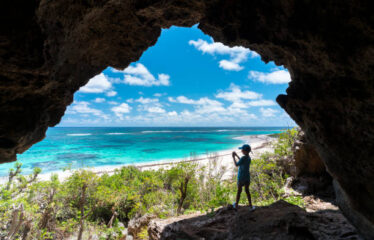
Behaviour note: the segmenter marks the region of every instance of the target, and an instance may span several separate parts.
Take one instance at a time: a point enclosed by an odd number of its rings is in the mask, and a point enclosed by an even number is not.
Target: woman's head
[[[245,144],[241,147],[238,148],[241,149],[243,154],[246,155],[247,155],[251,152],[251,148],[250,145],[246,144]]]

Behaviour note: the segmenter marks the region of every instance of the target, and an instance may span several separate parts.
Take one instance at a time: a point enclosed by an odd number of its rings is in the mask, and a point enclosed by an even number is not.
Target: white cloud
[[[161,73],[162,74],[158,74],[159,85],[168,86],[170,85],[170,80],[169,82],[170,77],[169,75]]]
[[[128,99],[127,102],[134,103],[139,103],[137,110],[140,111],[144,111],[150,113],[164,113],[166,112],[162,105],[157,98],[147,98],[141,97],[137,99]]]
[[[246,110],[250,107],[271,106],[277,105],[274,101],[270,100],[262,99],[262,94],[247,90],[245,91],[241,90],[240,87],[232,83],[231,83],[228,91],[220,91],[214,96],[217,98],[221,98],[233,103],[226,109],[225,115],[239,115],[243,119],[255,119],[258,117],[251,113]],[[271,110],[264,110],[260,113],[264,112],[265,115],[271,115]],[[250,101],[243,101],[245,100],[252,100]]]
[[[280,112],[279,111],[271,108],[260,108],[260,111],[263,117],[274,117],[276,113]]]
[[[141,96],[140,98],[136,99],[131,98],[126,100],[126,102],[131,103],[138,102],[136,103],[144,104],[157,103],[159,102],[159,99],[157,98],[145,98]]]
[[[99,73],[101,74],[97,75],[89,80],[87,84],[79,89],[80,92],[89,93],[102,93],[108,90],[112,87],[112,84],[111,84],[103,73]]]
[[[221,91],[214,97],[219,98],[220,98],[224,99],[228,101],[235,102],[239,102],[243,99],[252,99],[250,100],[258,99],[262,97],[262,94],[247,90],[246,91],[242,91],[239,86],[235,85],[236,84],[231,83],[228,91],[227,92]]]
[[[256,115],[247,111],[248,105],[241,101],[242,95],[243,94],[239,94],[240,97],[230,97],[227,99],[233,100],[231,105],[225,107],[222,102],[204,97],[196,100],[188,98],[184,96],[179,96],[175,98],[169,96],[168,100],[173,103],[179,103],[193,105],[194,107],[194,111],[190,111],[186,110],[182,111],[179,116],[186,122],[190,121],[193,122],[207,122],[211,121],[216,123],[219,122],[236,122],[240,121],[245,122],[251,119],[257,119]],[[247,98],[247,95],[244,97]]]
[[[110,91],[105,94],[109,97],[112,97],[117,95],[117,92],[115,91]]]
[[[272,100],[268,100],[262,99],[261,100],[257,100],[248,102],[247,104],[250,106],[256,106],[254,107],[263,106],[273,106],[277,104]]]
[[[98,103],[102,103],[106,101],[104,98],[97,98],[93,100],[95,101],[93,102]]]
[[[178,96],[177,98],[169,97],[168,99],[170,102],[187,104],[198,105],[223,105],[219,101],[213,100],[206,97],[201,98],[197,100],[190,99],[184,96]]]
[[[222,103],[218,101],[210,99],[206,97],[201,98],[197,100],[190,99],[184,96],[178,96],[177,98],[169,97],[168,99],[170,102],[186,104],[196,105],[195,110],[196,112],[200,114],[216,112],[221,112],[225,111],[225,108],[224,108]]]
[[[85,101],[78,101],[80,102],[75,102],[70,106],[66,112],[68,114],[91,114],[95,116],[102,117],[100,118],[108,119],[108,116],[105,114],[100,110],[93,108],[89,107],[90,103]]]
[[[272,72],[266,73],[264,72],[250,71],[248,75],[248,78],[264,83],[273,84],[283,84],[287,83],[291,81],[291,78],[289,72],[285,70],[277,70]]]
[[[117,105],[119,103],[115,101],[109,101],[107,102],[111,105]]]
[[[148,112],[153,113],[164,113],[166,112],[163,108],[159,107],[155,106],[157,107],[150,107],[146,109]]]
[[[129,85],[144,86],[148,87],[153,86],[169,86],[170,84],[170,76],[164,73],[158,74],[158,78],[156,79],[148,70],[143,64],[139,63],[138,63],[134,66],[130,66],[123,70],[124,75],[124,79],[123,81],[124,83]]]
[[[164,93],[156,93],[152,95],[155,97],[161,97],[168,94]]]
[[[167,115],[172,116],[176,116],[179,114],[175,111],[172,111],[167,113],[169,114]]]
[[[213,55],[217,54],[224,55],[229,55],[231,59],[227,60],[221,60],[218,65],[225,70],[234,71],[239,71],[243,69],[239,64],[245,61],[250,57],[253,58],[258,56],[257,53],[246,48],[239,46],[230,47],[223,44],[219,42],[215,42],[209,43],[207,41],[200,39],[196,40],[198,41],[192,40],[189,41],[189,45],[193,45],[197,49],[203,52],[203,53],[207,53]]]
[[[160,101],[156,98],[145,98],[141,97],[135,100],[133,100],[134,102],[138,102],[142,104],[146,104],[159,102]],[[129,100],[131,100],[132,102],[132,99],[130,99],[127,101],[130,102]]]
[[[121,120],[123,120],[123,116],[125,113],[129,113],[131,110],[133,108],[126,103],[123,103],[118,106],[111,108],[111,109],[117,117]]]
[[[226,60],[222,60],[219,62],[219,66],[224,69],[227,70],[235,71],[239,71],[243,69],[244,68],[237,63],[230,61]]]
[[[117,84],[122,82],[121,78],[115,77],[111,77],[107,76],[108,81],[112,83],[113,84]],[[113,72],[117,72],[119,70],[113,71],[113,68],[111,68],[109,69]]]
[[[233,102],[229,107],[233,109],[234,108],[239,109],[243,109],[248,108],[248,105],[241,101],[237,102]]]
[[[230,56],[235,57],[240,59],[244,59],[248,56],[247,55],[251,53],[252,57],[254,57],[258,55],[257,53],[253,52],[248,49],[241,46],[237,46],[231,47],[225,45],[219,42],[215,42],[209,43],[207,41],[200,39],[196,40],[198,41],[190,40],[188,44],[192,45],[196,48],[204,53],[215,54],[229,54]]]
[[[178,113],[176,110],[167,111],[161,107],[158,108],[154,106],[148,107],[148,105],[141,105],[144,112],[140,114],[132,116],[126,116],[126,120],[143,124],[162,125],[169,124],[170,126],[174,125],[193,126],[200,125],[209,126],[212,124],[228,124],[236,125],[239,123],[247,123],[251,120],[257,119],[256,115],[235,108],[233,109],[229,107],[225,109],[220,103],[211,99],[204,98],[200,99],[190,99],[185,97],[183,98],[171,98],[171,100],[175,102],[179,101],[188,102],[188,105],[194,106],[194,110],[183,110]],[[216,107],[221,108],[217,112]],[[203,107],[205,102],[207,107]],[[161,104],[159,103],[151,103],[154,104]]]

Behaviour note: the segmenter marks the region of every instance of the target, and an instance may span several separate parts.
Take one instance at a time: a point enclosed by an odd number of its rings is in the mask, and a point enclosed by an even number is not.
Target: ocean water
[[[23,174],[27,174],[32,172],[33,168],[38,167],[42,169],[42,173],[61,170],[67,167],[74,169],[84,167],[91,167],[115,165],[141,163],[154,161],[189,157],[192,153],[197,155],[209,152],[214,152],[228,149],[241,145],[243,141],[234,138],[246,135],[253,135],[279,133],[284,128],[278,127],[238,127],[234,128],[190,127],[161,127],[157,128],[153,127],[146,128],[134,127],[129,128],[123,127],[57,127],[53,128],[49,128],[44,140],[34,145],[28,150],[22,154],[18,154],[18,162],[22,163]],[[13,167],[14,163],[0,164],[0,176],[4,176],[8,174],[9,169]]]

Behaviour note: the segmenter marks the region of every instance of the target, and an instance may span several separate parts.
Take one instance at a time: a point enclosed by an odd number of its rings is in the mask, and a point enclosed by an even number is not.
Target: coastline
[[[204,166],[208,166],[212,159],[215,159],[217,164],[216,168],[220,168],[224,167],[226,172],[223,178],[225,179],[230,178],[234,168],[231,155],[232,151],[237,151],[239,154],[239,149],[236,148],[198,155],[193,157],[183,158],[166,159],[157,161],[145,162],[133,164],[109,165],[73,169],[64,171],[61,170],[39,174],[37,180],[42,181],[49,180],[53,174],[57,174],[60,181],[63,181],[73,174],[76,170],[82,169],[89,170],[99,175],[106,174],[113,174],[118,169],[128,166],[134,166],[141,170],[157,170],[163,168],[167,169],[180,162],[195,162],[200,165]],[[246,135],[234,138],[240,140],[244,143],[249,143],[252,148],[251,158],[255,158],[266,152],[273,152],[272,143],[276,138],[266,134],[260,135]],[[8,179],[8,176],[0,177],[0,184],[6,183]]]

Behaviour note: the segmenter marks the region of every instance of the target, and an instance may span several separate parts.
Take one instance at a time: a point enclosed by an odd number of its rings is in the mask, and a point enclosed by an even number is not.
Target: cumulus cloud
[[[211,121],[216,123],[219,122],[230,122],[247,121],[251,119],[257,119],[256,115],[247,111],[248,106],[240,100],[242,98],[242,94],[239,94],[239,97],[229,97],[228,99],[232,100],[232,104],[227,107],[225,107],[223,103],[219,101],[205,97],[197,99],[191,99],[185,96],[171,97],[168,98],[169,102],[175,103],[188,104],[194,106],[194,111],[184,110],[178,115],[183,121],[188,122],[188,121],[195,122],[207,122]],[[244,98],[249,98],[246,94]]]
[[[252,120],[258,118],[253,114],[249,114],[235,115],[225,114],[222,112],[203,113],[205,114],[196,111],[182,110],[181,112],[173,111],[168,112],[161,114],[156,115],[151,113],[147,114],[138,115],[130,118],[132,119],[130,120],[144,123],[157,124],[165,125],[166,122],[172,125],[181,125],[186,126],[193,125],[205,125],[210,126],[213,124],[223,124],[232,123],[236,125],[237,123],[242,122],[248,123],[249,120]]]
[[[112,97],[117,95],[117,92],[115,91],[110,91],[105,94],[109,97]]]
[[[152,95],[155,97],[161,97],[168,94],[164,93],[156,93]]]
[[[146,112],[147,111],[151,113],[163,113],[167,112],[162,108],[157,106],[153,107],[150,107],[146,108]]]
[[[224,69],[226,70],[235,71],[239,71],[243,69],[243,67],[239,65],[239,64],[232,61],[225,60],[221,60],[219,63],[219,66]]]
[[[106,76],[102,73],[99,74],[89,80],[87,84],[79,89],[80,92],[87,93],[102,93],[110,89],[111,89],[112,85],[108,80]]]
[[[118,106],[113,107],[112,106],[111,111],[113,111],[116,116],[121,120],[123,120],[123,115],[130,112],[132,108],[132,107],[127,104],[127,103],[123,103]]]
[[[136,102],[143,104],[146,104],[159,102],[160,101],[156,98],[145,98],[141,97],[133,101]]]
[[[190,99],[184,96],[178,96],[177,98],[169,97],[168,99],[170,102],[177,103],[187,104],[196,105],[195,110],[196,112],[200,114],[216,112],[221,112],[225,111],[225,108],[224,108],[222,103],[218,101],[210,99],[206,97],[201,98],[197,100]]]
[[[269,84],[285,84],[291,81],[291,78],[289,72],[285,70],[275,70],[277,71],[269,72],[269,73],[254,71],[250,71],[248,75],[248,78],[253,80],[256,81]]]
[[[200,51],[213,55],[219,54],[220,55],[229,55],[231,59],[221,60],[218,65],[225,70],[234,71],[239,71],[243,69],[243,68],[240,64],[248,59],[248,57],[254,58],[258,56],[257,53],[246,48],[239,46],[230,47],[223,44],[219,42],[215,42],[209,43],[207,41],[200,39],[196,41],[191,39],[188,44],[193,46]]]
[[[107,101],[103,98],[97,98],[93,100],[95,101],[93,102],[97,103],[101,103]]]
[[[201,98],[197,100],[190,99],[184,96],[178,96],[177,98],[169,97],[168,99],[170,102],[187,104],[198,105],[211,105],[220,106],[223,104],[218,101],[210,99],[206,97]]]
[[[108,119],[109,117],[100,110],[93,108],[90,107],[90,103],[85,101],[78,101],[80,102],[75,102],[70,106],[66,112],[68,114],[85,114],[92,115],[103,118],[104,119]]]
[[[248,108],[248,105],[241,101],[237,101],[239,102],[233,102],[229,107],[233,109],[235,108],[236,109],[243,109]]]
[[[280,112],[279,111],[271,108],[260,108],[260,111],[263,117],[274,117],[276,113]]]
[[[219,98],[221,98],[228,101],[235,102],[239,102],[243,99],[249,99],[253,100],[254,99],[258,99],[262,97],[262,94],[247,90],[246,91],[242,91],[239,86],[235,85],[236,84],[231,83],[229,89],[229,91],[221,91],[214,97]]]
[[[240,89],[240,87],[232,83],[231,84],[228,91],[219,91],[214,97],[223,99],[232,103],[227,109],[227,111],[233,114],[248,114],[243,110],[250,107],[271,106],[277,105],[273,100],[262,99],[262,94],[255,92],[247,90],[244,91]],[[244,101],[246,100],[252,100],[250,101]],[[251,117],[254,118],[254,116]]]
[[[172,111],[167,113],[169,114],[167,115],[172,116],[176,116],[179,114],[175,111]]]
[[[124,78],[123,83],[130,85],[139,86],[144,86],[148,87],[153,86],[169,86],[170,84],[170,76],[166,74],[162,73],[160,75],[159,73],[157,78],[149,72],[149,71],[143,64],[139,63],[138,63],[134,66],[130,66],[128,67],[122,71],[124,74]],[[118,69],[117,72],[119,72]]]
[[[272,100],[268,100],[262,99],[261,100],[249,101],[247,104],[250,106],[258,107],[261,106],[273,106],[277,104]]]
[[[139,104],[137,110],[140,111],[144,111],[150,113],[165,113],[166,111],[163,107],[158,98],[147,98],[141,97],[137,99],[128,99],[127,102],[132,103],[137,103]]]

